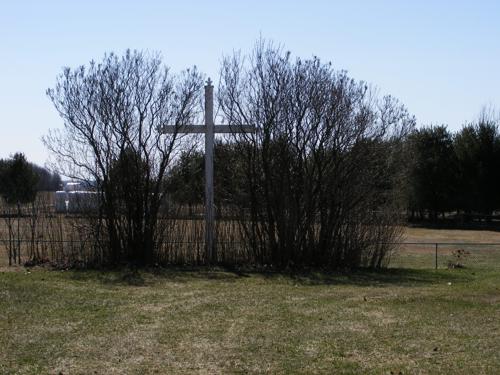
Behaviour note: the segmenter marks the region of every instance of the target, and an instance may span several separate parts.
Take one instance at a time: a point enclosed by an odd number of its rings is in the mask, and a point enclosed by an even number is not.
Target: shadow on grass
[[[107,270],[75,270],[69,272],[69,277],[74,280],[83,281],[93,281],[108,285],[127,286],[151,286],[161,282],[170,282],[185,283],[203,280],[207,281],[211,280],[231,283],[247,278],[256,278],[311,286],[321,285],[385,286],[390,285],[410,286],[448,282],[466,282],[475,279],[475,274],[468,270],[451,270],[393,269],[371,270],[361,269],[339,272],[333,272],[321,270],[293,271],[245,270],[233,268],[183,267],[159,267],[157,268],[131,269],[127,268]]]
[[[445,282],[466,282],[474,279],[474,275],[469,272],[462,270],[441,270],[409,269],[398,269],[368,270],[359,269],[350,272],[338,273],[321,273],[317,272],[301,273],[290,276],[295,280],[304,285],[344,285],[367,286],[377,286],[381,287],[389,285],[397,285],[410,287],[418,285],[442,283]]]
[[[85,281],[93,281],[111,285],[119,285],[144,286],[153,285],[160,281],[166,281],[184,283],[196,280],[218,280],[226,282],[233,282],[239,279],[252,276],[250,274],[241,272],[237,270],[217,267],[218,268],[198,267],[165,267],[143,268],[133,268],[124,267],[119,268],[96,270],[71,270],[67,273],[72,280]]]

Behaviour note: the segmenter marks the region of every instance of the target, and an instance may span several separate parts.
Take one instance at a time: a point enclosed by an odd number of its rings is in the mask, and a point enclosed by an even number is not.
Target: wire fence
[[[0,267],[9,263],[23,264],[33,258],[56,262],[63,262],[68,259],[84,263],[96,255],[96,238],[89,238],[93,224],[89,222],[89,218],[73,214],[69,215],[56,213],[53,193],[40,193],[33,204],[19,208],[0,205]],[[393,244],[394,250],[390,255],[387,266],[391,268],[432,269],[459,268],[496,269],[500,268],[500,242],[439,242],[417,241]],[[174,216],[160,217],[160,227],[165,228],[165,233],[162,238],[159,260],[165,263],[202,263],[205,255],[204,231],[203,210],[202,206],[187,207],[181,206],[173,210]],[[230,211],[220,213],[225,219],[216,221],[217,257],[221,262],[236,263],[248,260],[245,245],[242,241],[241,227]],[[9,255],[17,257],[9,262]],[[499,237],[489,237],[494,240]]]
[[[36,202],[31,205],[22,206],[20,210],[14,207],[0,206],[0,267],[10,264],[23,264],[33,258],[50,262],[62,263],[75,261],[85,263],[100,256],[96,251],[96,240],[92,236],[92,222],[89,218],[73,214],[69,215],[56,213],[54,206],[54,195],[50,193],[38,194]],[[394,251],[390,254],[387,265],[389,268],[434,269],[457,268],[496,269],[500,268],[500,242],[439,242],[418,241],[422,235],[414,242],[405,242],[394,244]],[[202,219],[203,206],[189,207],[181,206],[172,211],[176,215],[160,217],[160,227],[165,228],[159,251],[159,261],[165,263],[190,264],[203,263],[205,255],[204,230],[204,223]],[[248,250],[242,240],[241,228],[236,219],[229,212],[220,212],[225,219],[216,221],[217,257],[221,263],[234,264],[249,261]],[[499,237],[489,237],[494,240]]]
[[[443,269],[464,268],[481,270],[492,269],[500,269],[500,243],[472,242],[403,242],[394,244],[394,250],[390,256],[387,266],[391,268],[426,269]],[[85,263],[85,254],[90,254],[92,242],[79,239],[58,240],[50,239],[14,239],[0,238],[0,266],[8,266],[8,254],[14,246],[20,249],[14,263],[23,264],[31,259],[35,253],[39,259],[46,259],[47,261],[58,262],[65,258],[80,259]],[[184,257],[188,254],[195,258],[203,257],[204,241],[174,241],[165,244],[165,251],[172,252],[182,252]],[[224,250],[229,253],[242,245],[234,241],[221,241],[218,245],[219,249]]]

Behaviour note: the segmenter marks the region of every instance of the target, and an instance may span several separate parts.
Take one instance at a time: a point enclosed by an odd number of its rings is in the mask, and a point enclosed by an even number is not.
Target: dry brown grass
[[[407,227],[405,230],[404,240],[408,242],[479,242],[500,243],[500,231],[474,230],[437,229],[417,228]]]
[[[381,273],[358,272],[348,276],[316,273],[287,275],[281,274],[245,274],[216,270],[157,270],[153,272],[109,271],[56,272],[37,269],[30,273],[20,272],[0,273],[0,373],[99,374],[149,374],[280,373],[399,374],[433,374],[442,373],[465,374],[494,374],[500,370],[500,357],[497,349],[500,344],[500,306],[498,301],[500,274],[489,272],[474,274],[472,270],[448,271],[393,271]]]

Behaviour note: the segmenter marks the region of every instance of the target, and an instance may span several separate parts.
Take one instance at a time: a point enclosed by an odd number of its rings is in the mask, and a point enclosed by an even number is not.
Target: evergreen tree
[[[454,208],[456,192],[456,161],[453,149],[453,140],[452,135],[445,126],[431,126],[416,130],[410,137],[410,142],[413,158],[410,168],[409,179],[409,205],[413,216],[416,211],[423,217],[424,212],[428,212],[431,219],[436,220],[439,213],[443,215]]]
[[[458,164],[458,184],[459,208],[465,212],[468,217],[475,212],[490,216],[492,212],[500,207],[500,198],[498,192],[500,188],[500,137],[497,124],[492,121],[486,120],[464,126],[462,129],[455,137],[454,142],[454,148]]]

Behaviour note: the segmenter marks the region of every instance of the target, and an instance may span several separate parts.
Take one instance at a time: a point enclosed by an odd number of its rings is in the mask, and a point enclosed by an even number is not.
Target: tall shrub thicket
[[[335,268],[364,266],[381,267],[400,233],[401,193],[400,185],[405,176],[403,164],[398,156],[406,146],[403,141],[414,126],[415,119],[393,97],[380,97],[363,82],[358,82],[317,59],[293,60],[289,53],[259,40],[253,53],[246,58],[237,54],[223,60],[218,98],[221,120],[233,125],[254,124],[257,130],[255,134],[233,135],[217,148],[218,160],[225,160],[223,171],[216,172],[217,188],[226,187],[216,196],[219,207],[227,207],[237,212],[244,251],[235,249],[241,256],[232,258],[255,264],[270,264],[277,267],[314,265]],[[167,258],[162,256],[165,215],[168,210],[167,192],[184,189],[183,180],[191,178],[193,165],[183,161],[182,153],[193,149],[192,143],[179,134],[162,135],[161,126],[168,124],[179,126],[199,122],[201,75],[194,69],[174,77],[163,67],[159,58],[139,52],[128,52],[122,57],[108,55],[99,63],[75,69],[66,68],[48,94],[64,122],[63,130],[52,132],[44,139],[62,173],[67,176],[92,183],[98,193],[99,211],[89,216],[89,239],[95,243],[95,262],[115,264],[123,261],[148,264]],[[178,199],[199,198],[198,189],[189,187],[187,194],[177,194]]]
[[[414,126],[415,120],[400,103],[391,97],[380,97],[364,83],[353,80],[343,71],[337,71],[317,58],[305,60],[293,59],[289,53],[260,40],[250,56],[235,54],[223,60],[218,100],[224,120],[230,124],[253,124],[257,130],[255,134],[234,135],[233,140],[240,156],[240,170],[235,170],[241,177],[241,182],[233,201],[240,211],[241,227],[247,248],[254,262],[279,266],[315,265],[333,267],[382,266],[399,232],[398,182],[401,177],[395,153],[403,147],[401,143]]]
[[[121,57],[112,54],[106,55],[100,63],[93,62],[75,69],[66,68],[58,78],[55,87],[46,92],[65,124],[61,131],[53,131],[43,140],[55,158],[55,163],[64,175],[91,183],[98,193],[99,212],[89,216],[89,239],[95,242],[95,262],[114,264],[125,262],[148,264],[155,262],[161,249],[163,227],[158,223],[162,207],[166,201],[166,177],[173,161],[184,143],[180,134],[162,134],[161,127],[167,124],[179,126],[195,122],[201,108],[200,96],[203,83],[201,76],[195,68],[187,70],[179,75],[174,75],[163,65],[159,56],[129,50]]]

